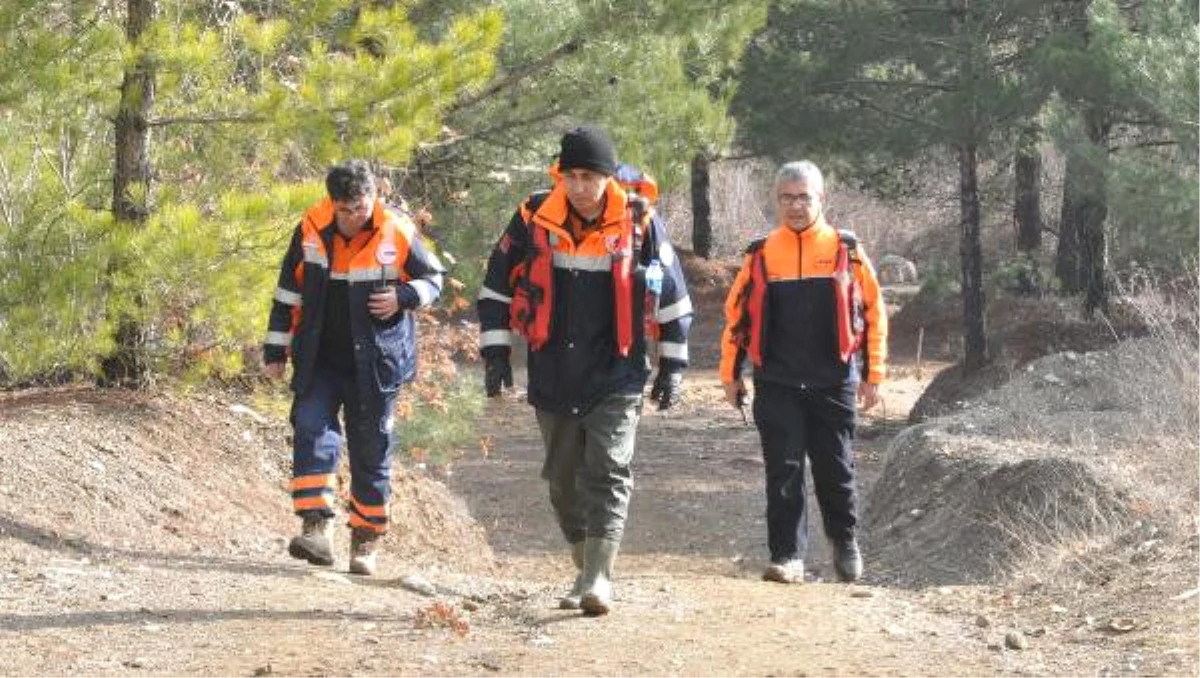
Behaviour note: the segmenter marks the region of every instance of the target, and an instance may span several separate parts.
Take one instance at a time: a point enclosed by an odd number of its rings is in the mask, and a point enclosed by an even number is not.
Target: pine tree
[[[99,356],[113,353],[114,338],[133,348],[149,376],[159,369],[229,372],[240,368],[244,347],[258,343],[282,244],[304,205],[321,194],[319,180],[329,162],[356,155],[381,164],[405,163],[414,145],[439,133],[442,114],[459,93],[481,85],[490,76],[503,25],[499,12],[486,8],[450,18],[439,41],[421,40],[400,5],[362,6],[349,0],[289,1],[258,5],[254,12],[234,3],[131,0],[117,7],[67,4],[48,12],[39,4],[6,5],[0,29],[5,43],[39,48],[21,56],[24,96],[3,122],[15,142],[0,152],[4,167],[29,167],[29,181],[13,171],[0,175],[0,191],[7,216],[0,242],[5,254],[20,252],[31,232],[44,231],[39,247],[7,272],[3,293],[21,300],[38,299],[54,326],[27,327],[20,311],[6,304],[0,312],[0,362],[8,381],[96,371]],[[0,96],[11,102],[19,86],[0,88]],[[79,279],[83,261],[86,274],[99,281],[90,286]],[[100,144],[107,128],[117,146]],[[56,205],[50,216],[29,208]]]
[[[909,160],[937,147],[948,151],[959,165],[961,283],[963,307],[964,367],[968,372],[980,368],[987,360],[978,169],[981,154],[993,155],[996,142],[1011,136],[1019,121],[1034,116],[1044,97],[1030,88],[1024,70],[1028,54],[1017,48],[1046,23],[1041,2],[1010,0],[986,3],[975,0],[948,0],[941,4],[899,0],[888,2],[831,2],[823,0],[786,0],[772,3],[766,30],[751,44],[735,108],[749,144],[763,151],[786,152],[803,148],[805,155],[826,154],[848,169]]]
[[[453,245],[476,257],[494,242],[499,226],[524,194],[549,182],[545,172],[556,152],[561,133],[573,126],[591,122],[609,129],[622,161],[633,163],[655,176],[664,192],[680,185],[688,175],[694,154],[701,150],[715,156],[729,148],[734,128],[727,110],[727,100],[735,85],[733,66],[762,11],[757,2],[683,2],[679,0],[549,3],[526,0],[507,0],[498,4],[506,18],[505,40],[496,76],[486,87],[459,97],[446,117],[444,135],[436,142],[420,145],[412,163],[397,170],[401,191],[439,207],[441,221],[464,225],[447,234]],[[454,11],[454,4],[427,2],[417,11],[422,23],[437,27],[441,11]],[[478,274],[475,266],[463,267],[461,275],[473,287]]]

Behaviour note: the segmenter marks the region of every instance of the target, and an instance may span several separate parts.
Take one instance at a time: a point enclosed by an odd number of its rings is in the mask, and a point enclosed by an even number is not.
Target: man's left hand
[[[400,309],[395,288],[389,287],[385,288],[378,288],[372,291],[369,297],[368,304],[368,310],[375,317],[381,320],[385,320],[396,314]]]
[[[402,310],[411,310],[420,306],[420,297],[415,288],[407,283],[403,283],[396,287],[390,286],[378,288],[371,293],[368,302],[368,309],[375,317],[381,320],[386,320]]]
[[[658,410],[666,410],[680,402],[682,395],[682,372],[678,370],[665,370],[660,367],[650,393],[650,399],[659,405]]]
[[[859,383],[858,391],[859,409],[863,411],[869,410],[879,402],[880,398],[878,385],[864,381]]]

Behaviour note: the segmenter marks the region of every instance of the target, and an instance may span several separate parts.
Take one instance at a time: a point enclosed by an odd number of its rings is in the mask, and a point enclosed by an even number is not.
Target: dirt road
[[[398,469],[393,532],[387,536],[379,577],[346,576],[344,556],[332,569],[313,568],[286,557],[286,542],[296,525],[287,508],[288,430],[283,415],[263,414],[231,395],[191,396],[82,389],[0,396],[0,675],[790,675],[1140,675],[1148,657],[1168,675],[1188,675],[1196,654],[1175,635],[1156,637],[1146,621],[1120,642],[1076,598],[1040,601],[997,585],[900,589],[874,569],[868,543],[864,583],[852,586],[820,581],[830,570],[827,550],[812,516],[811,582],[787,587],[759,580],[766,557],[762,465],[755,431],[724,403],[715,376],[716,325],[694,327],[694,364],[685,381],[686,401],[668,414],[647,411],[640,429],[631,516],[617,570],[615,612],[598,619],[555,608],[574,572],[553,520],[539,471],[542,455],[532,411],[518,393],[489,403],[479,427],[489,438],[489,455],[469,454],[436,479],[415,468]],[[884,451],[934,371],[918,382],[902,364],[885,392],[887,407],[866,417],[857,446],[862,495],[880,480]],[[1174,603],[1185,636],[1194,599]],[[336,553],[345,554],[347,536],[342,529]]]
[[[572,572],[537,475],[541,456],[529,407],[515,398],[491,403],[483,424],[492,437],[490,455],[460,462],[446,482],[482,527],[490,548],[457,523],[469,518],[441,508],[399,528],[377,578],[348,577],[343,568],[314,569],[287,558],[283,545],[295,526],[286,509],[286,463],[280,422],[251,419],[235,404],[86,391],[6,402],[0,413],[0,447],[21,452],[0,457],[0,675],[866,675],[983,674],[1054,671],[1040,651],[1013,653],[994,649],[998,629],[980,629],[964,610],[979,594],[965,590],[913,592],[872,586],[867,552],[867,580],[860,587],[818,582],[787,587],[759,581],[765,553],[759,454],[753,431],[720,402],[717,382],[698,371],[687,384],[687,402],[668,416],[648,411],[641,431],[632,517],[618,569],[617,610],[604,618],[586,618],[554,607]],[[425,480],[402,486],[397,501],[426,506],[436,501]],[[869,477],[887,436],[872,436],[861,448],[860,464]],[[435,540],[431,547],[405,552],[404,534]],[[827,555],[817,537],[811,570],[827,570]],[[452,557],[418,557],[440,549]]]

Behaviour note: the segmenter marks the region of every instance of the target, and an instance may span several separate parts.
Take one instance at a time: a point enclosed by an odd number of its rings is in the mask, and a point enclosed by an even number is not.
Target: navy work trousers
[[[347,446],[351,480],[350,525],[380,532],[385,531],[388,523],[387,507],[391,492],[391,452],[393,444],[395,392],[368,398],[363,397],[352,374],[318,365],[310,386],[305,393],[295,396],[291,416],[294,431],[292,492],[294,508],[298,514],[314,511],[326,517],[334,516],[334,482],[343,441]],[[345,420],[345,432],[339,420],[339,409]]]

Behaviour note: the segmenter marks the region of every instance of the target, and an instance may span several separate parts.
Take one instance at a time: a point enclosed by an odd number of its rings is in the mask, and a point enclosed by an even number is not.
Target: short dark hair
[[[376,188],[375,178],[368,164],[362,160],[350,160],[334,166],[328,172],[325,183],[330,199],[339,202],[350,201],[374,193]]]

